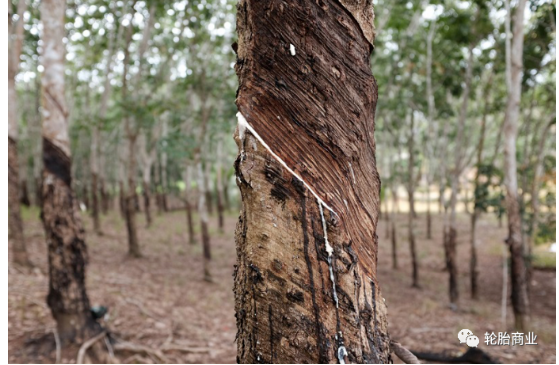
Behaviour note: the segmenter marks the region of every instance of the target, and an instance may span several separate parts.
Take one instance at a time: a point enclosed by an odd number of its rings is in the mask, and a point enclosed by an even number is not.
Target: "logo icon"
[[[465,343],[470,347],[477,347],[479,343],[479,338],[473,334],[473,332],[468,329],[462,329],[458,334],[458,338],[461,344]]]

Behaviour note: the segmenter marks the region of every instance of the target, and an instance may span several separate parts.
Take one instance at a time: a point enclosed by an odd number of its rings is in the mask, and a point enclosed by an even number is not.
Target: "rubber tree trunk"
[[[144,209],[146,221],[146,227],[148,228],[152,225],[151,206],[150,185],[149,181],[147,181],[144,178],[143,185],[143,191]]]
[[[208,224],[209,223],[208,218],[207,205],[205,200],[206,198],[206,192],[205,190],[206,184],[204,180],[205,176],[202,166],[201,162],[197,163],[198,181],[198,185],[200,189],[199,194],[198,209],[200,218],[202,242],[203,246],[204,280],[211,282],[212,278],[210,270],[211,251],[209,231]]]
[[[397,234],[395,222],[393,220],[391,228],[391,237],[392,257],[392,263],[393,269],[398,269],[397,250]]]
[[[127,192],[125,198],[125,214],[128,242],[128,255],[135,258],[138,258],[142,256],[139,245],[136,221],[136,213],[138,209],[138,197],[136,191],[135,179],[136,171],[135,146],[135,136],[129,136],[128,166],[127,170],[128,172],[128,183]]]
[[[410,135],[408,141],[408,153],[409,157],[408,166],[408,187],[407,185],[409,206],[408,219],[408,236],[412,268],[412,287],[419,288],[419,270],[414,229],[415,205],[415,189],[414,166],[415,162],[414,135],[414,112],[412,109],[410,117]]]
[[[21,216],[20,205],[19,166],[17,149],[18,129],[17,94],[15,79],[19,69],[19,60],[23,38],[23,14],[27,7],[27,1],[20,0],[18,6],[18,12],[19,18],[14,31],[12,28],[12,4],[8,1],[9,11],[9,25],[8,29],[9,33],[9,53],[8,87],[9,107],[8,152],[8,187],[9,219],[8,223],[9,229],[9,238],[12,243],[12,257],[13,263],[21,267],[31,267],[26,248],[23,232],[23,225]]]
[[[191,165],[187,165],[185,169],[184,175],[185,185],[185,194],[186,214],[187,222],[188,236],[189,244],[195,244],[196,242],[194,230],[193,217],[192,196],[192,188],[191,184],[192,176],[192,169]]]
[[[505,113],[504,138],[504,169],[506,194],[505,199],[505,204],[508,220],[508,234],[507,243],[509,247],[511,258],[511,291],[512,302],[515,318],[515,326],[517,330],[524,330],[530,309],[527,276],[522,235],[521,218],[519,209],[516,152],[516,141],[518,130],[519,109],[520,105],[523,62],[523,32],[524,12],[527,0],[519,0],[515,12],[512,39],[510,30],[511,20],[511,12],[509,0],[505,1],[507,8],[506,37],[506,76],[508,91],[507,105]]]
[[[216,170],[216,183],[217,199],[218,227],[221,233],[223,232],[224,226],[224,200],[222,170],[222,165],[221,161],[223,157],[222,154],[222,141],[219,139],[217,147]]]
[[[42,211],[41,215],[44,226],[48,250],[49,274],[49,289],[47,301],[57,325],[58,334],[63,342],[81,342],[99,327],[91,315],[89,301],[85,286],[85,275],[88,256],[85,241],[85,234],[78,210],[78,202],[72,189],[71,172],[71,162],[69,142],[66,101],[64,95],[64,63],[65,53],[63,39],[65,35],[65,1],[45,0],[41,4],[41,18],[43,26],[43,41],[45,53],[43,57],[42,93],[49,96],[43,98],[44,119],[43,124],[43,162]]]
[[[240,83],[237,100],[239,122],[236,137],[240,153],[235,163],[237,180],[243,204],[236,232],[237,258],[234,287],[237,324],[237,361],[241,363],[311,363],[346,362],[359,363],[390,362],[386,307],[376,278],[378,243],[377,233],[380,187],[375,158],[374,113],[377,97],[377,87],[369,65],[373,36],[371,3],[327,0],[318,3],[289,0],[273,5],[270,1],[241,0],[237,8],[238,47],[236,69]]]
[[[458,194],[460,186],[460,177],[464,167],[464,137],[471,83],[472,78],[473,58],[473,44],[468,47],[468,58],[465,76],[465,85],[462,97],[463,97],[460,113],[457,124],[456,141],[454,161],[454,168],[451,175],[451,185],[450,212],[448,225],[445,228],[445,252],[447,256],[447,266],[449,274],[449,299],[452,307],[456,308],[459,298],[458,274],[457,253],[457,212]]]

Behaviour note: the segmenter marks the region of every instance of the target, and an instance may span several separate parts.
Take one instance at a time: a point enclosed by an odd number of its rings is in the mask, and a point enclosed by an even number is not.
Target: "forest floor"
[[[225,234],[217,231],[215,216],[211,222],[213,283],[204,282],[201,244],[189,245],[186,241],[186,224],[184,212],[179,211],[156,216],[152,228],[145,229],[143,215],[138,215],[139,236],[144,257],[140,259],[127,259],[125,224],[116,211],[102,218],[103,237],[91,233],[91,219],[84,214],[90,260],[87,276],[87,286],[91,304],[108,306],[109,314],[105,324],[116,336],[127,341],[161,351],[171,363],[234,363],[236,355],[234,305],[232,286],[232,275],[235,256],[234,231],[237,217],[231,213],[226,219]],[[433,240],[425,240],[425,218],[421,215],[414,221],[420,265],[421,289],[411,289],[411,273],[407,238],[406,215],[397,215],[399,270],[392,270],[390,241],[385,236],[386,221],[381,220],[379,226],[379,282],[388,307],[390,336],[414,351],[459,354],[467,349],[466,345],[460,345],[457,336],[459,330],[467,328],[480,338],[480,348],[502,363],[556,363],[555,331],[556,301],[555,271],[535,271],[531,283],[532,316],[527,329],[537,335],[537,346],[489,346],[483,343],[485,332],[513,332],[512,312],[509,302],[506,326],[501,321],[502,261],[504,231],[490,216],[479,221],[478,247],[480,274],[480,300],[470,300],[468,271],[469,259],[469,218],[465,215],[460,217],[458,248],[460,275],[460,305],[456,312],[448,307],[447,273],[443,271],[442,226],[440,216],[433,215]],[[40,352],[32,345],[38,338],[54,338],[52,331],[55,326],[45,302],[48,286],[46,247],[37,209],[24,209],[25,234],[31,258],[37,268],[29,273],[22,273],[9,265],[9,363],[54,362],[56,351]],[[119,355],[120,362],[141,363],[159,362],[156,356],[144,354]],[[63,358],[63,362],[75,362],[76,358]]]

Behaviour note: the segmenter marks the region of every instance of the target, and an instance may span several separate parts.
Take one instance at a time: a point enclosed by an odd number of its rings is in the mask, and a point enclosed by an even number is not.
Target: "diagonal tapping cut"
[[[319,203],[319,205],[322,205],[331,212],[337,216],[339,215],[327,204],[320,197],[311,187],[307,182],[306,182],[277,155],[262,138],[247,121],[240,111],[236,114],[238,121],[238,128],[239,140],[244,141],[245,132],[247,128],[254,136],[282,166],[288,170],[293,176],[303,183],[306,188],[312,193]],[[242,147],[241,154],[244,154],[244,147]],[[240,146],[244,146],[243,142]]]

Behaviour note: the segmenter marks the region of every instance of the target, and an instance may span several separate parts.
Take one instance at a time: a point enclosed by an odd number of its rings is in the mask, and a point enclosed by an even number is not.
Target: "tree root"
[[[466,352],[459,356],[453,356],[442,353],[443,354],[424,352],[412,351],[414,355],[421,359],[433,362],[446,363],[459,363],[482,364],[498,364],[499,362],[491,358],[488,354],[481,350],[477,348],[469,348]]]
[[[390,347],[391,349],[397,357],[405,363],[408,364],[420,364],[420,362],[418,358],[410,351],[397,342],[392,340],[391,342],[390,340]]]
[[[77,360],[77,364],[83,364],[83,361],[86,353],[89,348],[98,341],[105,337],[108,333],[104,330],[98,334],[83,343],[78,352]]]

